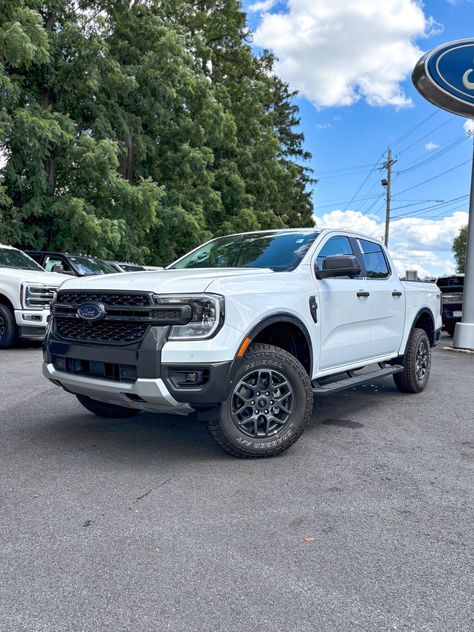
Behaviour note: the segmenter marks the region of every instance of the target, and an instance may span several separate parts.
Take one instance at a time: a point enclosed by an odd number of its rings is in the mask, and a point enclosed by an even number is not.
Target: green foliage
[[[272,55],[253,56],[245,17],[239,0],[137,0],[133,2],[122,0],[4,0],[0,6],[0,151],[7,161],[0,178],[0,240],[26,247],[85,251],[101,256],[133,259],[157,264],[167,262],[214,235],[257,229],[313,225],[310,187],[313,182],[304,164],[310,156],[303,149],[303,137],[298,131],[298,111],[288,87],[272,73]]]
[[[457,272],[461,273],[465,273],[466,252],[467,246],[467,226],[465,226],[460,229],[458,236],[454,239],[452,248],[457,268]]]

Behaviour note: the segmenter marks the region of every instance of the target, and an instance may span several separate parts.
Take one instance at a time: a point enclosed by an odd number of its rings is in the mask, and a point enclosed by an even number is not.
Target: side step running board
[[[328,395],[366,383],[381,378],[403,371],[403,366],[397,365],[390,366],[384,366],[383,368],[363,374],[353,375],[352,372],[347,372],[349,377],[325,384],[321,384],[315,379],[312,384],[312,389],[314,394],[322,396]]]

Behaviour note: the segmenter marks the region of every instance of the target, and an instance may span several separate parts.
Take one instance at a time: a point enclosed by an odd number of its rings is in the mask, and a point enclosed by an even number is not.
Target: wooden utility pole
[[[387,171],[387,176],[386,180],[382,180],[382,184],[386,187],[386,210],[385,233],[385,246],[388,246],[389,236],[390,215],[391,207],[391,183],[392,165],[397,161],[392,159],[392,153],[391,148],[388,148],[388,153],[387,160],[383,166]]]

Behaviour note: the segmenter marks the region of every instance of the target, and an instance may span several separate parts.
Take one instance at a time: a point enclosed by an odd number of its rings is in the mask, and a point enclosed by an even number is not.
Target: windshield
[[[300,232],[254,233],[221,237],[213,240],[187,255],[179,261],[172,265],[169,269],[201,268],[269,268],[275,271],[290,271],[295,269],[319,234],[318,232]]]
[[[128,272],[139,271],[143,271],[146,269],[145,268],[137,264],[131,264],[122,263],[118,264],[123,271]]]
[[[117,273],[117,271],[114,267],[102,260],[83,256],[69,256],[69,259],[77,270],[80,275],[100,275],[104,274]]]
[[[42,267],[22,251],[8,248],[0,248],[0,267],[39,271],[44,271]]]

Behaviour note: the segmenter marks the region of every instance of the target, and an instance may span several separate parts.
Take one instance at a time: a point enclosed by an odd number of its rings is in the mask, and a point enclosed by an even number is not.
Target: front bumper
[[[21,338],[32,339],[42,339],[46,333],[47,325],[47,321],[50,311],[48,310],[26,310],[20,309],[14,311],[16,323],[19,329],[19,334]]]
[[[221,359],[220,346],[224,341],[217,341],[214,360],[210,359],[211,352],[209,343],[201,345],[207,352],[197,354],[197,344],[167,342],[169,327],[152,327],[141,342],[129,345],[91,344],[65,341],[51,331],[44,342],[44,359],[43,372],[46,378],[70,392],[86,395],[96,400],[137,409],[159,412],[170,412],[186,414],[195,410],[206,410],[226,400],[232,382],[231,378],[234,360]],[[176,354],[166,348],[179,346],[187,348],[187,353]],[[201,362],[196,362],[198,356]]]

